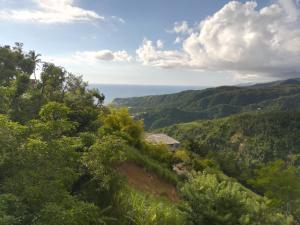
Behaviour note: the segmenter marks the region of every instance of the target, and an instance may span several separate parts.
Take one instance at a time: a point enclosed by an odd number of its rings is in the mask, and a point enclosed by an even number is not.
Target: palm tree
[[[41,59],[39,57],[42,55],[40,54],[36,54],[36,52],[32,50],[31,52],[30,50],[28,54],[30,59],[34,62],[34,66],[33,70],[35,82],[37,81],[36,76],[36,70],[39,65],[40,62],[41,64]]]

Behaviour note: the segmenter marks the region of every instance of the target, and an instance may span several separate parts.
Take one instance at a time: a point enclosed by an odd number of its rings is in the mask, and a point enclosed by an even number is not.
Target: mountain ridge
[[[113,100],[113,105],[119,107],[128,107],[135,117],[144,119],[146,129],[154,129],[182,122],[189,122],[194,120],[219,118],[243,112],[264,111],[279,111],[296,110],[300,109],[300,78],[291,79],[253,85],[245,87],[233,86],[222,86],[214,88],[209,88],[202,90],[189,90],[173,94],[140,97],[117,99]]]

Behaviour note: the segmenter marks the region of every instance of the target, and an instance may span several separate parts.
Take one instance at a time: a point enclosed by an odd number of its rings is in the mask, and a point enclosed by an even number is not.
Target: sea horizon
[[[106,105],[111,103],[114,99],[119,98],[139,97],[152,95],[156,95],[171,94],[183,91],[190,90],[201,90],[206,88],[210,88],[208,86],[188,85],[157,85],[149,84],[151,85],[139,84],[107,84],[91,83],[93,84],[89,84],[89,88],[95,88],[99,89],[100,92],[104,94],[105,98],[104,102]]]

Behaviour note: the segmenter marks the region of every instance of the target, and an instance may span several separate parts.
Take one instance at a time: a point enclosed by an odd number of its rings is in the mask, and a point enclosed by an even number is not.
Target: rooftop
[[[145,139],[146,141],[156,144],[165,144],[170,145],[179,144],[181,143],[171,137],[165,134],[161,133],[156,134],[148,133],[147,135],[146,133]]]

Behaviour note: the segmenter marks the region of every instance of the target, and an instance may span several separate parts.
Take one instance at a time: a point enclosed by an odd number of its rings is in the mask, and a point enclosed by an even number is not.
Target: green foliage
[[[160,200],[150,196],[147,196],[141,193],[134,191],[124,189],[118,196],[118,200],[124,211],[125,215],[124,221],[120,221],[122,225],[182,225],[186,224],[185,215],[178,209],[176,205],[168,202],[163,202]]]
[[[41,90],[46,99],[50,101],[61,101],[63,97],[63,91],[62,93],[63,88],[64,80],[65,82],[67,72],[62,68],[61,67],[57,67],[53,64],[44,63],[43,67],[43,71],[41,74],[41,86],[42,86]]]
[[[118,137],[112,136],[105,136],[90,147],[89,151],[85,152],[82,159],[83,163],[88,169],[95,179],[100,183],[103,188],[109,189],[113,182],[116,175],[114,173],[113,165],[126,159],[125,158],[124,150],[126,146],[124,141]]]
[[[300,146],[300,141],[299,137],[300,129],[300,112],[278,112],[275,113],[243,114],[222,119],[206,121],[198,121],[190,123],[176,125],[162,129],[162,131],[172,136],[181,141],[193,139],[193,144],[187,143],[187,149],[201,155],[216,159],[219,163],[222,169],[229,175],[245,180],[250,176],[254,168],[258,167],[262,163],[278,159],[288,161],[288,155],[295,154],[299,154]],[[289,153],[287,155],[287,148]]]
[[[154,172],[156,174],[160,177],[165,179],[175,185],[179,184],[180,180],[179,178],[174,172],[170,171],[170,165],[163,163],[159,162],[148,155],[137,150],[133,148],[129,148],[131,149],[127,149],[127,156],[128,160],[130,160],[150,171]]]
[[[265,165],[255,171],[255,175],[253,179],[249,180],[250,185],[251,184],[266,196],[273,200],[273,204],[283,207],[284,212],[285,210],[287,214],[293,213],[298,218],[297,210],[299,210],[300,198],[300,178],[299,180],[300,172],[300,168],[291,165],[287,165],[284,161],[280,160],[276,160]]]
[[[173,159],[173,154],[170,150],[170,149],[167,145],[161,144],[156,145],[148,143],[143,143],[143,147],[140,150],[147,155],[148,155],[152,158],[157,160],[163,163],[171,165],[174,160]]]
[[[78,123],[77,130],[80,132],[95,131],[99,128],[99,124],[97,121],[99,114],[102,113],[102,104],[104,100],[104,95],[97,91],[87,89],[88,85],[87,83],[83,81],[81,76],[76,76],[72,74],[68,74],[66,78],[66,84],[64,88],[65,89],[63,102],[70,108],[70,112],[68,114],[69,119]]]
[[[290,210],[295,216],[299,215],[298,189],[299,143],[299,113],[257,115],[243,115],[215,121],[200,122],[168,128],[165,131],[186,140],[185,146],[196,154],[181,149],[175,155],[165,146],[156,146],[143,143],[143,123],[132,118],[127,109],[110,109],[103,106],[104,95],[97,90],[89,90],[87,84],[82,78],[69,73],[64,68],[43,62],[40,81],[36,78],[35,69],[41,64],[40,55],[32,51],[27,53],[22,50],[23,44],[17,42],[14,47],[6,46],[0,47],[0,217],[0,225],[75,225],[88,224],[93,225],[108,224],[179,225],[207,221],[211,224],[291,224],[280,213],[274,214],[272,207],[280,206],[288,202]],[[199,100],[184,106],[185,96],[195,100],[194,91],[166,97],[170,108],[156,111],[151,122],[154,127],[189,119],[218,117],[241,111],[244,106],[250,108],[261,98],[265,100],[264,105],[270,109],[272,101],[276,101],[276,108],[290,108],[297,99],[298,85],[289,83],[285,88],[285,95],[281,91],[281,86],[271,90],[261,91],[256,95],[250,90],[245,91],[240,88],[225,87],[207,90],[200,93]],[[181,207],[176,204],[126,188],[124,180],[115,169],[119,163],[127,159],[135,162],[139,165],[178,186],[184,184]],[[223,181],[214,160],[218,161],[223,169],[245,180],[251,177],[254,169],[271,160],[279,158],[285,160],[285,164],[268,164],[257,172],[252,184],[259,191],[270,197],[275,204],[269,205],[267,201],[227,178]],[[172,171],[172,163],[182,161],[195,170],[206,170],[219,175],[218,179],[212,175],[198,174],[190,178],[188,184]],[[146,97],[157,107],[158,103],[153,97]],[[292,185],[287,187],[282,184],[286,182]],[[178,106],[172,105],[176,98]],[[269,175],[279,178],[270,179]],[[281,94],[276,95],[274,89]],[[199,107],[205,111],[197,111]]]
[[[8,116],[0,115],[0,168],[1,172],[0,176],[0,180],[4,178],[7,174],[14,164],[11,164],[13,159],[15,158],[20,144],[24,142],[24,137],[25,139],[26,135],[27,128],[17,123],[11,121],[6,117]]]
[[[192,167],[195,171],[203,171],[209,169],[207,168],[215,169],[219,169],[218,166],[218,164],[214,161],[210,159],[201,159],[197,157],[194,156],[192,159],[191,163]]]
[[[49,121],[62,120],[67,119],[68,111],[69,113],[69,108],[67,107],[63,104],[55,102],[49,102],[48,104],[44,105],[41,109],[39,114],[42,121]]]
[[[188,163],[190,162],[190,157],[188,152],[184,149],[179,149],[174,153],[174,157],[176,161]]]
[[[21,71],[29,75],[32,74],[34,68],[34,62],[31,60],[29,56],[25,54],[22,50],[22,46],[24,46],[20,43],[16,43],[15,47],[12,50],[10,46],[0,46],[0,85],[3,86],[7,86],[16,78],[17,74]]]
[[[34,222],[33,225],[80,225],[84,224],[95,225],[104,225],[108,224],[112,219],[106,216],[104,216],[102,212],[96,205],[71,198],[64,202],[59,204],[55,203],[50,203],[45,206],[41,211],[41,212]]]
[[[21,225],[26,212],[26,209],[19,199],[15,196],[11,194],[1,194],[0,197],[0,224],[3,225],[16,225],[20,224]]]
[[[221,181],[214,175],[204,173],[202,174],[194,174],[190,175],[189,180],[182,189],[182,193],[187,202],[185,209],[188,214],[188,219],[191,224],[204,225],[208,224],[221,225],[233,225],[255,224],[259,225],[272,224],[276,225],[283,224],[293,224],[292,218],[286,218],[275,211],[270,210],[268,206],[268,201],[264,199],[247,192],[237,183],[229,181]]]
[[[142,137],[143,131],[143,126],[142,121],[138,120],[138,121],[134,120],[130,115],[127,109],[123,108],[118,110],[114,109],[110,109],[109,113],[104,115],[100,118],[102,123],[102,126],[100,132],[105,133],[115,134],[116,135],[121,136],[125,139],[131,144],[135,145],[139,145]]]
[[[17,42],[15,47],[8,46],[0,47],[0,113],[8,114],[13,120],[24,124],[33,119],[37,119],[41,106],[52,101],[63,103],[70,108],[69,116],[71,120],[78,122],[79,126],[76,128],[83,132],[89,129],[97,130],[98,126],[96,121],[101,109],[104,97],[98,90],[87,90],[87,83],[83,82],[81,78],[69,73],[64,69],[48,63],[43,63],[41,75],[41,80],[37,80],[35,72],[36,68],[40,66],[41,62],[39,58],[41,56],[33,51],[26,53],[22,50],[23,45]],[[35,79],[30,79],[33,74]]]
[[[266,112],[277,111],[300,110],[300,82],[296,79],[291,79],[286,81],[270,83],[248,87],[233,87],[228,86],[198,90],[184,91],[179,93],[164,95],[117,99],[112,103],[119,107],[130,107],[132,112],[144,119],[145,129],[155,129],[179,123],[188,122],[201,119],[211,119],[223,117],[244,112],[255,112],[259,111]]]

